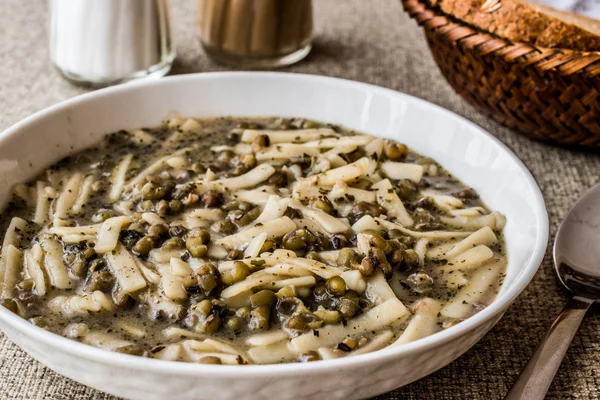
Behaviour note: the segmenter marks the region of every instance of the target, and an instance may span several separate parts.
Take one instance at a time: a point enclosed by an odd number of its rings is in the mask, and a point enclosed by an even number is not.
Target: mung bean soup
[[[323,360],[366,353],[391,346],[400,346],[459,323],[491,303],[502,283],[506,266],[502,234],[505,217],[484,207],[476,192],[461,183],[433,160],[410,151],[404,144],[352,131],[337,126],[300,119],[254,118],[187,119],[174,116],[156,128],[113,132],[95,146],[61,160],[27,183],[17,185],[0,221],[4,235],[0,263],[0,286],[3,306],[40,327],[87,344],[122,353],[166,360],[216,364],[260,364]]]

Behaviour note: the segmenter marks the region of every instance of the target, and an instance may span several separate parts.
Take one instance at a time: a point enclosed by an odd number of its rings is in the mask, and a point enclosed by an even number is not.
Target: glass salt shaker
[[[269,68],[285,66],[298,62],[310,52],[313,35],[313,21],[312,0],[198,0],[198,36],[205,51],[210,58],[219,63],[235,67],[256,68]]]
[[[64,77],[75,83],[96,86],[105,86],[142,78],[163,76],[168,73],[175,57],[175,52],[171,37],[167,0],[49,0],[50,18],[50,57],[53,64]]]

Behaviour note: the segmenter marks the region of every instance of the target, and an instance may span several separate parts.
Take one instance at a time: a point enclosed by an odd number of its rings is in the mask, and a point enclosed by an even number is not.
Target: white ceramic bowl
[[[37,327],[0,307],[0,326],[9,338],[37,360],[59,373],[87,385],[115,395],[135,399],[338,399],[355,399],[369,397],[403,386],[445,366],[473,346],[499,319],[534,275],[543,257],[548,237],[548,220],[542,196],[532,176],[514,154],[492,136],[468,121],[432,104],[394,91],[359,83],[324,77],[278,73],[212,73],[172,77],[160,80],[128,84],[86,94],[41,111],[10,128],[0,135],[0,183],[4,189],[0,194],[0,201],[5,202],[10,184],[32,177],[43,168],[73,151],[80,150],[99,140],[103,134],[121,129],[156,125],[172,111],[194,117],[240,115],[302,117],[335,123],[364,132],[405,142],[415,150],[436,160],[478,192],[490,207],[505,214],[508,220],[505,231],[509,260],[507,275],[499,295],[489,307],[456,326],[404,346],[354,357],[312,363],[256,366],[208,366],[148,359],[108,352],[55,335]]]

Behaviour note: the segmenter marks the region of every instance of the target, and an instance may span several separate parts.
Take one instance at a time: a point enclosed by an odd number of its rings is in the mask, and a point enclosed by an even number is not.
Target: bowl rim
[[[419,98],[387,88],[346,79],[315,75],[280,72],[208,72],[166,77],[159,80],[139,81],[102,89],[76,96],[39,111],[9,127],[0,134],[0,146],[10,137],[18,135],[23,128],[50,115],[62,112],[81,103],[89,102],[148,86],[159,86],[184,81],[231,79],[271,79],[295,81],[312,81],[318,83],[349,87],[393,97],[399,96],[419,105],[428,107],[470,127],[488,139],[515,162],[532,192],[537,221],[537,239],[529,261],[507,290],[499,294],[489,306],[459,324],[416,341],[394,348],[390,348],[356,356],[316,362],[234,366],[224,365],[208,365],[153,359],[116,353],[87,345],[40,328],[0,306],[0,321],[17,331],[22,332],[43,345],[57,348],[65,353],[107,364],[117,364],[123,368],[160,373],[175,373],[187,376],[198,375],[205,377],[242,377],[308,375],[331,369],[356,368],[365,365],[390,361],[401,356],[406,356],[440,346],[488,322],[507,308],[525,288],[537,271],[543,259],[548,242],[549,230],[548,216],[542,194],[535,180],[525,165],[509,148],[493,135],[469,120],[442,107]]]

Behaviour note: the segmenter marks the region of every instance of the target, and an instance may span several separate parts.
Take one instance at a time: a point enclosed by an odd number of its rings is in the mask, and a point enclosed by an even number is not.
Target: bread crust
[[[444,12],[489,32],[515,42],[527,42],[540,47],[553,47],[585,51],[600,51],[600,35],[594,33],[543,12],[548,8],[516,0],[430,0],[433,5],[438,7]],[[594,20],[568,12],[552,10],[552,14],[565,15],[570,19],[585,21],[588,26],[597,25],[600,34],[600,21]]]

